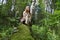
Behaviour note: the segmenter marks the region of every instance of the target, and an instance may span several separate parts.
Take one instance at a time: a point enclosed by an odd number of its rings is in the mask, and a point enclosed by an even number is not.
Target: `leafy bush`
[[[38,26],[34,25],[33,24],[32,29],[34,38],[36,38],[36,40],[59,40],[60,36],[60,30],[59,32],[60,28],[60,11],[57,11],[57,10],[53,13],[55,14],[46,14],[44,18],[40,20],[40,24],[39,22],[40,25],[36,25]]]

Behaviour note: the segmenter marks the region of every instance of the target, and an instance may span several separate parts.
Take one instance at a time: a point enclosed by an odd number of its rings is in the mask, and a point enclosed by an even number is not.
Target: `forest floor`
[[[28,26],[24,25],[25,24],[20,24],[18,27],[18,32],[14,33],[11,37],[11,40],[34,40],[34,39],[31,35],[31,33]]]

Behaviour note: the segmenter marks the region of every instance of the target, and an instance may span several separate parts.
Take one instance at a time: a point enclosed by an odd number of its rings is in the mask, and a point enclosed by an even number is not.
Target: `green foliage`
[[[59,39],[58,35],[55,34],[55,30],[51,31],[53,30],[48,30],[47,35],[47,40],[59,40]]]
[[[33,25],[32,28],[33,34],[36,39],[37,40],[59,40],[60,36],[60,30],[59,32],[60,28],[60,9],[58,12],[57,10],[53,13],[55,14],[50,14],[44,13],[46,14],[44,18],[40,20],[39,25],[35,26],[37,25]]]
[[[56,5],[56,9],[59,10],[60,10],[60,0],[57,0],[55,4]]]
[[[60,1],[58,0],[53,0],[56,2],[54,4],[56,8],[55,7],[55,11],[54,14],[52,14],[44,12],[44,3],[43,5],[42,0],[39,0],[39,5],[41,9],[40,8],[40,13],[38,15],[38,22],[37,20],[38,23],[34,25],[32,25],[32,35],[31,37],[31,34],[28,27],[27,26],[22,24],[20,26],[19,23],[19,19],[20,19],[24,10],[26,6],[26,4],[27,6],[30,1],[31,3],[31,0],[16,0],[14,4],[14,8],[15,7],[13,11],[11,11],[12,1],[13,0],[7,0],[7,4],[4,4],[0,5],[0,40],[6,37],[10,37],[11,35],[11,40],[34,40],[33,38],[32,37],[33,36],[35,39],[36,40],[60,40],[60,2],[59,4]],[[12,35],[11,33],[13,29],[13,27],[18,27],[19,29],[20,30],[16,33]],[[19,27],[17,26],[19,25]],[[37,24],[38,24],[38,25],[37,26]]]
[[[12,4],[12,0],[7,0],[7,3],[5,4],[0,5],[0,38],[4,39],[5,37],[10,37],[12,33],[11,32],[13,31],[13,27],[17,27],[19,25],[20,18],[26,5],[28,4],[29,1],[31,1],[31,0],[28,0],[28,1],[27,0],[15,0],[15,2]],[[11,7],[12,7],[12,5],[14,5],[14,10],[13,11],[11,11]],[[26,40],[30,39],[30,37],[28,36],[28,37]],[[31,39],[33,38],[31,37]],[[30,35],[28,34],[28,35]]]
[[[33,35],[36,40],[46,40],[46,36],[47,38],[46,34],[47,30],[46,27],[41,27],[34,25],[32,27]]]

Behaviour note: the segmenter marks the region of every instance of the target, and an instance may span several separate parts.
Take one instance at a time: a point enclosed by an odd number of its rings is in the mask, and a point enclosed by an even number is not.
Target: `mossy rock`
[[[11,40],[34,40],[32,37],[29,29],[28,26],[24,25],[25,24],[20,24],[18,28],[19,31],[16,33],[15,33],[11,36]]]

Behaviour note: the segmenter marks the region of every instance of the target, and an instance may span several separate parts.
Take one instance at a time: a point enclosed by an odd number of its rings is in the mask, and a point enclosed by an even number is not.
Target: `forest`
[[[0,0],[0,40],[60,40],[60,0]],[[22,21],[20,21],[23,15],[23,11],[25,10],[26,6],[29,6],[31,12],[33,13],[31,19],[32,17],[31,24],[30,26],[29,24],[27,25],[20,22]]]

